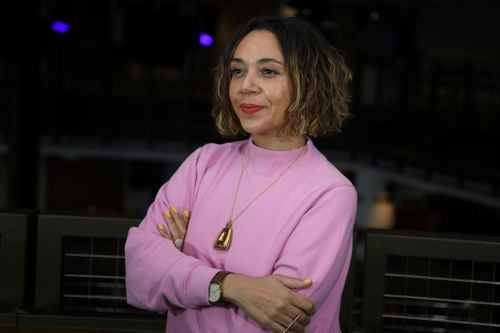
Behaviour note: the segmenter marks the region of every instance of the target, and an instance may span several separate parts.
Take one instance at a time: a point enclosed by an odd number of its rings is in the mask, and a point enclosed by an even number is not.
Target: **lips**
[[[246,114],[250,114],[248,115],[254,114],[262,110],[264,107],[259,105],[251,104],[247,104],[243,103],[245,104],[240,104],[240,107],[242,111]]]

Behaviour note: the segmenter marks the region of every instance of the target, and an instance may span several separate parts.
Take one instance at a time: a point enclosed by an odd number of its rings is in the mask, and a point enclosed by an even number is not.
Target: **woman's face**
[[[291,94],[290,81],[284,66],[284,58],[277,39],[273,33],[265,30],[256,30],[251,32],[242,39],[235,51],[231,64],[231,79],[229,89],[229,93],[232,106],[241,123],[243,129],[248,133],[252,134],[256,143],[260,140],[273,140],[277,137],[278,132],[285,122],[285,113],[291,102]]]

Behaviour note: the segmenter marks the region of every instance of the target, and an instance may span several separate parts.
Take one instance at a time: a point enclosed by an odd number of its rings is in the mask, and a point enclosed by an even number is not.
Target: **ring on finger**
[[[179,238],[177,239],[175,239],[174,243],[177,248],[181,248],[183,245],[183,240]]]
[[[300,314],[298,314],[289,325],[285,329],[282,333],[285,333],[289,331],[298,320],[300,318]]]

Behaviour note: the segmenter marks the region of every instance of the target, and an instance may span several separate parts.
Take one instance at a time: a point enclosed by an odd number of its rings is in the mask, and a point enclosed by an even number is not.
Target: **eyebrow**
[[[258,59],[257,62],[258,63],[260,64],[267,63],[271,62],[276,63],[280,65],[283,65],[283,63],[276,59],[272,58],[260,58],[262,59]],[[239,58],[232,58],[231,62],[242,63],[244,63],[243,59]]]

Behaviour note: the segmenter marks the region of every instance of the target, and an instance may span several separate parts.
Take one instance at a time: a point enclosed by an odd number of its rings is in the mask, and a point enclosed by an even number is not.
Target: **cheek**
[[[273,95],[276,104],[279,105],[280,109],[282,108],[287,109],[288,107],[291,103],[291,96],[290,91],[288,87],[280,87],[282,88],[276,90],[274,96]]]
[[[237,96],[237,89],[235,85],[235,84],[232,83],[232,80],[231,83],[229,85],[229,97],[232,103],[236,98]]]

